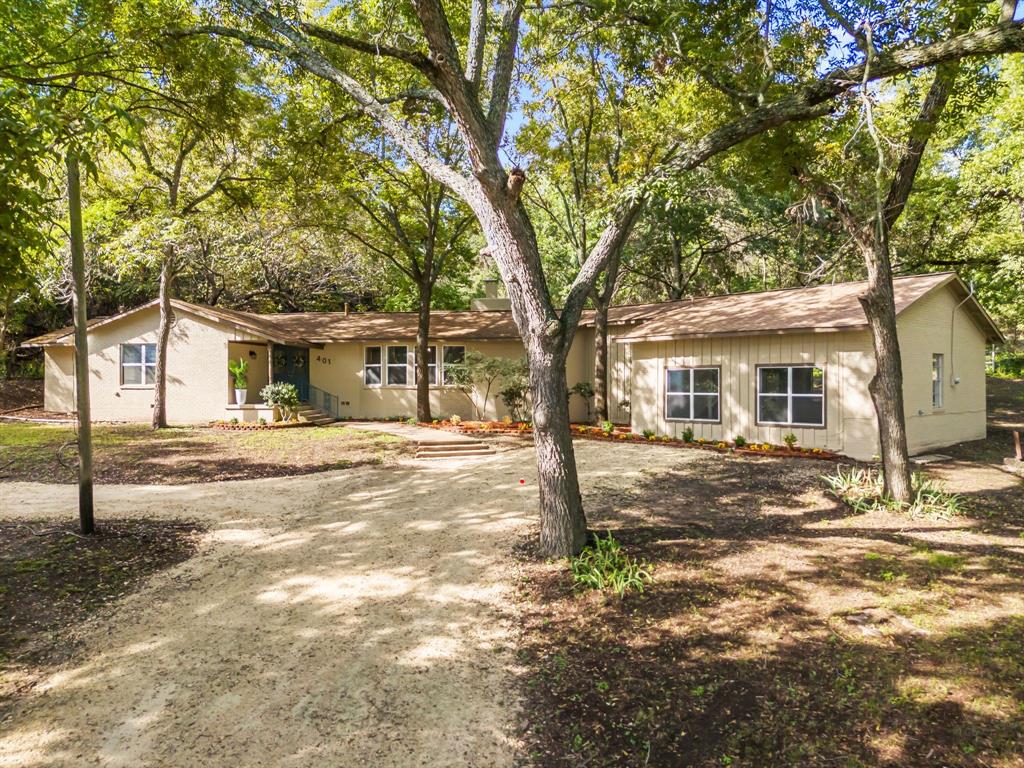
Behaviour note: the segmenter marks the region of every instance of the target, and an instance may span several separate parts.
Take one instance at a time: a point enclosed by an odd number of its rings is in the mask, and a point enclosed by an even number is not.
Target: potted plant
[[[247,378],[248,362],[241,357],[237,362],[229,359],[228,368],[234,380],[235,403],[240,406],[245,404],[247,396]]]

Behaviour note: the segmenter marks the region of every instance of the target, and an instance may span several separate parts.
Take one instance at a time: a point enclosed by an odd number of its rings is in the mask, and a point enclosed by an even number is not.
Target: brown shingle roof
[[[335,312],[311,312],[307,313],[284,313],[257,315],[264,321],[272,322],[280,332],[316,343],[352,340],[393,340],[415,338],[419,316],[413,312],[353,312],[348,314]],[[436,310],[431,313],[430,334],[432,338],[457,340],[520,339],[519,333],[509,310],[474,311],[452,311]],[[631,323],[650,316],[664,305],[654,304],[611,307],[609,314],[610,322],[616,324]],[[581,325],[587,326],[593,324],[593,310],[583,312]]]
[[[393,340],[415,338],[419,315],[409,312],[382,313],[372,312],[353,312],[348,314],[337,312],[311,312],[257,315],[263,320],[272,322],[281,332],[317,343],[365,339],[372,340]],[[518,339],[519,335],[510,311],[433,311],[431,315],[431,338],[480,340],[485,339]]]
[[[74,329],[74,325],[64,327],[30,339],[22,343],[20,346],[25,347],[36,347],[49,346],[57,344],[65,344],[70,345],[74,343],[72,336]],[[87,328],[93,327],[94,325],[107,319],[105,315],[87,319]],[[65,341],[64,337],[68,337]]]
[[[609,311],[609,324],[638,326],[617,336],[622,342],[720,335],[770,334],[803,331],[834,331],[866,328],[866,322],[858,297],[867,286],[861,282],[691,299],[661,303],[614,306]],[[260,314],[174,301],[174,307],[219,322],[223,322],[278,343],[304,345],[357,340],[390,341],[416,338],[417,313],[331,312]],[[520,338],[510,311],[434,311],[431,316],[431,337],[443,340],[510,340]],[[893,281],[898,314],[934,288],[951,283],[964,298],[968,290],[952,272],[898,277]],[[1002,340],[1001,334],[980,305],[972,299],[966,307],[992,341]],[[23,346],[71,344],[71,328],[66,328],[26,341]],[[155,304],[151,302],[132,311],[105,318],[94,318],[88,325],[101,325]],[[593,324],[593,310],[584,311],[581,326]]]
[[[850,330],[866,328],[866,319],[858,298],[866,288],[866,281],[752,293],[746,293],[684,300],[663,304],[661,310],[633,330],[616,336],[622,342],[722,335],[743,335]],[[954,273],[946,272],[894,278],[894,283],[897,315],[930,291],[952,281],[966,297],[966,290]],[[989,338],[997,340],[1001,337],[998,330],[977,303],[972,301],[975,318],[984,327]]]

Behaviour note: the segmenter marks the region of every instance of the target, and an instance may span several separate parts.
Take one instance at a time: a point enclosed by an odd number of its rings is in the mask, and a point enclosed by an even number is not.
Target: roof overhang
[[[211,308],[193,304],[172,298],[171,305],[175,311],[193,315],[217,324],[230,326],[266,341],[281,345],[303,347],[322,347],[322,343],[300,338],[291,338],[282,334],[271,332],[232,314],[223,313]],[[90,322],[87,328],[88,333],[159,305],[159,299],[155,299],[134,308]],[[74,331],[70,329],[62,335],[47,339],[52,333],[30,339],[19,346],[26,348],[60,347],[73,345]]]
[[[820,334],[864,331],[868,330],[868,325],[866,323],[829,327],[793,327],[781,329],[765,329],[696,333],[662,334],[638,337],[622,336],[612,336],[613,341],[625,344],[687,340],[696,339],[744,337],[757,336],[776,336],[790,334]]]
[[[988,342],[994,344],[1006,344],[1006,338],[991,316],[975,297],[972,287],[968,287],[958,275],[951,274],[948,281],[935,288],[949,286],[962,298],[958,308],[968,312],[985,335]]]

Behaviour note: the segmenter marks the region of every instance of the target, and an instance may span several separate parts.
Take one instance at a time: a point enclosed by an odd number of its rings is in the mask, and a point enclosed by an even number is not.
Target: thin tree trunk
[[[553,557],[569,555],[580,551],[586,542],[587,525],[582,503],[570,430],[564,354],[554,353],[531,344],[528,351],[533,408],[533,430],[538,470],[538,484],[541,512],[540,550],[542,554]]]
[[[173,312],[171,301],[174,273],[173,269],[174,245],[167,245],[161,267],[159,295],[160,320],[158,334],[154,389],[154,397],[152,419],[152,429],[159,429],[168,427],[166,412],[166,387],[167,355],[170,330],[173,319]]]
[[[79,519],[81,532],[87,536],[95,532],[93,497],[91,419],[87,327],[84,246],[81,203],[80,176],[78,159],[72,150],[66,156],[68,179],[68,195],[73,286],[73,303],[75,351],[76,404],[78,435],[79,474]]]
[[[594,421],[599,424],[604,421],[609,420],[608,385],[608,316],[609,306],[607,302],[599,300],[595,302],[594,329],[595,356],[594,377]]]
[[[429,279],[424,279],[418,286],[419,299],[416,347],[417,405],[417,420],[421,422],[430,422],[432,418],[430,406],[430,384],[428,373],[428,355],[432,285]],[[440,371],[440,360],[435,360],[436,365],[435,370]]]
[[[910,463],[908,454],[903,391],[903,376],[890,262],[886,238],[876,239],[874,249],[864,249],[865,261],[868,267],[868,289],[860,299],[871,331],[876,361],[876,372],[869,384],[869,390],[876,410],[879,432],[880,449],[884,470],[885,493],[895,501],[910,503],[912,493]]]

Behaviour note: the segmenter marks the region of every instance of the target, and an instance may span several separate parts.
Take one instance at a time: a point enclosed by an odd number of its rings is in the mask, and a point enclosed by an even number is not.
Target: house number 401
[[[316,360],[318,362],[327,365],[331,365],[331,358],[319,355],[317,355]]]

